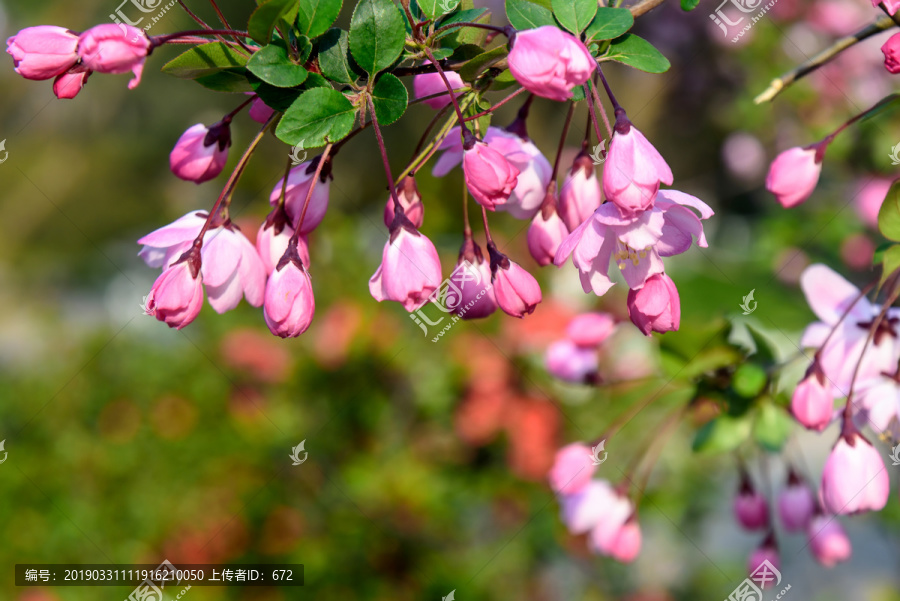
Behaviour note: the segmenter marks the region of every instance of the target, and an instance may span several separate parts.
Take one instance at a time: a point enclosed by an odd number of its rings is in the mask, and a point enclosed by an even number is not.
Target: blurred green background
[[[360,135],[337,156],[328,216],[310,240],[317,313],[312,329],[297,341],[271,338],[259,311],[245,305],[221,317],[206,305],[196,323],[179,333],[141,314],[140,304],[157,274],[138,260],[136,238],[190,211],[211,206],[225,178],[200,186],[178,180],[168,170],[167,154],[184,129],[198,122],[213,123],[242,100],[162,75],[158,69],[180,49],[164,47],[152,53],[139,88],[127,91],[128,76],[94,75],[77,100],[57,101],[48,82],[28,82],[16,76],[9,58],[0,72],[0,133],[10,157],[0,167],[0,427],[9,457],[0,469],[0,600],[43,601],[125,599],[131,587],[22,589],[13,586],[14,563],[304,563],[307,585],[298,589],[192,588],[184,598],[194,600],[411,599],[510,600],[652,600],[726,598],[745,575],[746,558],[760,538],[740,531],[729,515],[736,482],[733,457],[691,453],[696,420],[685,420],[663,449],[640,508],[645,550],[629,567],[589,555],[584,541],[567,535],[543,475],[554,448],[574,440],[589,440],[633,404],[653,401],[610,443],[601,474],[616,480],[655,436],[662,419],[687,399],[648,343],[627,322],[621,285],[600,300],[582,293],[573,268],[541,270],[545,302],[520,324],[500,313],[483,322],[458,324],[435,344],[394,304],[379,305],[368,296],[367,280],[378,265],[386,234],[381,218],[387,189],[371,130]],[[753,288],[759,307],[749,320],[768,332],[786,360],[797,355],[799,332],[813,318],[795,282],[806,264],[823,261],[859,283],[877,276],[868,266],[879,237],[863,216],[893,168],[887,154],[900,137],[899,118],[886,113],[845,133],[829,151],[820,188],[805,206],[786,212],[762,188],[768,162],[778,150],[815,141],[895,87],[880,65],[879,40],[869,40],[836,66],[797,85],[768,106],[751,102],[772,78],[877,14],[866,1],[780,0],[776,10],[737,45],[731,43],[709,22],[712,1],[687,14],[668,4],[642,18],[636,29],[672,59],[672,71],[656,77],[613,65],[605,69],[630,117],[671,163],[677,188],[699,196],[718,212],[706,225],[710,246],[666,261],[682,299],[682,327],[662,340],[688,366]],[[898,599],[899,517],[896,488],[885,512],[843,521],[854,544],[853,560],[827,571],[809,557],[803,536],[781,537],[782,569],[792,599]],[[587,389],[555,384],[542,369],[541,352],[576,311],[605,309],[626,320],[608,357],[621,373],[641,376],[639,383]],[[0,35],[45,22],[79,30],[106,21],[117,6],[113,0],[69,1],[0,2]],[[426,207],[424,232],[436,243],[448,274],[461,242],[461,173],[436,181],[425,169],[418,179]],[[267,195],[282,172],[288,148],[268,135],[237,189],[232,214],[251,237],[268,211]],[[395,171],[403,167],[431,113],[416,105],[384,133]],[[552,161],[565,113],[559,105],[538,99],[529,126],[532,137]],[[537,273],[525,245],[526,224],[499,213],[491,218],[504,251]],[[836,432],[796,433],[789,455],[801,451],[815,480]],[[258,127],[242,114],[235,125],[231,167]],[[153,35],[194,27],[177,7],[153,27]],[[220,3],[234,26],[242,27],[254,3],[234,1]],[[782,459],[772,454],[769,492],[781,484]],[[288,454],[303,439],[309,459],[293,467]],[[577,147],[586,115],[580,107],[569,143]],[[208,3],[189,3],[208,23],[216,20]],[[506,124],[516,109],[500,109],[494,123]],[[789,373],[796,381],[805,366],[795,361]]]

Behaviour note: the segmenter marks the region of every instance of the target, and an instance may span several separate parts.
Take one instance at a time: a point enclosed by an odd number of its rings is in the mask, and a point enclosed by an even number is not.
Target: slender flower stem
[[[225,186],[210,211],[206,221],[194,242],[194,246],[198,247],[202,246],[203,237],[208,230],[213,219],[218,212],[223,203],[229,201],[240,178],[253,153],[256,149],[263,138],[265,133],[275,120],[276,116],[274,113],[266,122],[248,146],[228,180]]]
[[[892,94],[884,98],[868,109],[856,115],[847,121],[826,137],[823,142],[829,143],[839,134],[851,125],[856,122],[879,110],[885,106],[895,101],[900,98],[900,94]]]
[[[514,30],[510,31],[510,28],[506,28],[492,25],[472,22],[456,22],[441,27],[434,31],[434,35],[454,28],[471,27],[483,29],[506,35],[508,38]]]
[[[665,0],[640,0],[642,1],[628,8],[635,18],[640,16],[663,4]],[[621,2],[617,2],[617,6],[619,6]]]
[[[859,302],[863,298],[874,288],[875,284],[874,281],[862,289],[853,301],[843,312],[838,320],[831,329],[825,339],[816,352],[814,356],[816,360],[827,345],[838,328],[852,310]]]
[[[330,152],[334,144],[330,143],[325,146],[322,154],[318,158],[319,160],[317,164],[313,179],[310,181],[310,185],[302,208],[300,216],[297,222],[297,227],[292,236],[292,243],[296,244],[299,239],[303,221],[307,212],[315,186],[320,183],[320,177],[325,164],[330,160]]]
[[[458,120],[461,126],[461,135],[465,138],[464,133],[467,128],[464,123],[465,120],[455,96],[452,92],[453,88],[439,63],[435,59],[433,54],[430,49],[424,47],[424,51],[431,62],[435,67],[442,79],[447,89],[450,93],[450,99],[457,115]]]
[[[388,182],[390,193],[396,208],[401,206],[392,174],[389,159],[375,112],[375,107],[370,95],[366,94],[366,98],[372,117],[372,124],[374,128],[385,171],[386,177]]]
[[[205,29],[209,30],[213,29],[206,22],[192,11],[190,9],[183,0],[177,0],[182,9],[199,25]],[[223,36],[216,36],[221,42],[231,44],[231,42],[227,42]],[[195,42],[196,43],[203,43],[207,40],[200,38],[196,38],[203,41]],[[173,42],[176,43],[183,43],[181,42]]]
[[[675,426],[679,424],[686,408],[680,408],[666,418],[665,422],[659,427],[654,430],[648,445],[648,450],[640,459],[636,467],[639,468],[643,465],[643,474],[638,475],[636,486],[637,492],[633,504],[637,507],[647,487],[649,479],[656,464],[659,456],[669,437],[674,431]]]
[[[225,28],[229,30],[232,29],[226,18],[215,0],[210,0],[210,3],[214,9],[220,21]],[[253,52],[243,41],[239,36],[232,36],[233,38],[243,49],[252,54]]]
[[[447,112],[450,106],[449,103],[436,112],[436,113],[425,129],[413,153],[412,163],[419,155],[426,140],[431,131],[437,123]]]
[[[594,102],[588,101],[587,103],[589,111],[590,116],[590,120],[593,124],[594,130],[598,140],[603,140],[604,138],[599,128],[599,124],[596,116]],[[591,97],[590,87],[586,82],[583,86],[586,98]]]
[[[172,40],[188,36],[209,35],[223,35],[240,36],[246,38],[251,36],[246,32],[233,30],[201,29],[199,30],[191,30],[156,36],[149,36],[153,46],[158,46],[169,42]]]
[[[468,190],[464,183],[463,188],[463,207],[464,229],[464,236],[467,240],[472,237],[472,231],[469,218],[468,203]]]
[[[490,232],[487,215],[487,211],[482,204],[481,209],[487,245],[496,248]]]
[[[614,95],[605,77],[598,62],[596,70],[610,100],[615,111],[621,108]]]
[[[607,131],[611,139],[612,138],[613,132],[612,128],[601,99],[597,90],[595,86],[591,86],[591,91],[594,102],[601,115]]]
[[[231,121],[237,114],[247,106],[253,102],[257,97],[255,94],[243,102],[237,107],[225,116],[223,120]]]
[[[471,121],[492,113],[494,111],[501,106],[505,104],[523,92],[526,91],[525,88],[520,88],[514,92],[495,104],[490,109],[465,118],[463,122]]]
[[[434,154],[449,132],[457,123],[457,117],[454,113],[444,125],[432,141],[428,144],[424,148],[417,158],[412,161],[403,172],[396,179],[401,180],[406,176],[413,172],[417,171]],[[463,107],[467,107],[474,99],[474,95],[463,100]]]
[[[290,173],[293,167],[293,158],[289,156],[286,166],[284,176],[282,182],[281,191],[279,197],[277,208],[283,208],[286,200],[286,190]],[[311,188],[315,183],[314,181],[311,185]]]
[[[551,190],[556,184],[558,175],[559,166],[571,123],[574,114],[575,104],[573,103],[569,103],[569,108],[564,123],[554,163],[551,180],[548,186],[547,191]]]

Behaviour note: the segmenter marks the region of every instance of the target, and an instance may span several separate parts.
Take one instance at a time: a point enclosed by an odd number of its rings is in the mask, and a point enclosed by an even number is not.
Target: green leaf
[[[627,34],[611,42],[609,53],[605,58],[617,61],[649,73],[662,73],[670,69],[670,61],[647,41],[633,34]]]
[[[498,75],[494,77],[490,87],[491,90],[501,90],[515,85],[517,82],[509,69],[506,69]]]
[[[315,73],[310,73],[307,79],[303,84],[302,88],[306,89],[310,89],[320,87],[332,89],[331,85],[326,78],[319,74]]]
[[[297,9],[297,0],[267,0],[259,5],[257,9],[252,13],[248,23],[248,32],[253,39],[263,45],[268,44],[271,40],[274,29],[281,18],[292,22]]]
[[[527,0],[505,0],[507,17],[511,25],[517,29],[531,29],[547,25],[556,25],[552,13],[549,9]]]
[[[245,66],[247,62],[247,57],[235,51],[228,45],[221,42],[210,42],[192,48],[181,54],[162,67],[162,71],[173,76],[186,79],[194,79],[213,74],[222,70]]]
[[[680,4],[683,11],[691,11],[699,5],[699,0],[681,0]]]
[[[205,76],[198,77],[195,81],[201,85],[213,91],[232,93],[241,93],[254,91],[248,79],[248,73],[246,69],[241,68],[221,70]]]
[[[255,92],[266,105],[280,112],[285,112],[298,97],[302,94],[301,90],[276,87],[268,84],[251,76],[250,84]]]
[[[747,329],[751,337],[756,348],[754,358],[759,362],[768,365],[774,364],[776,360],[775,348],[771,341],[765,336],[753,325],[747,324]]]
[[[450,13],[458,8],[460,3],[459,0],[417,0],[417,4],[424,14],[430,19],[434,19],[448,13]]]
[[[900,268],[900,245],[893,245],[884,251],[882,262],[882,272],[879,286],[884,285],[888,279]]]
[[[572,88],[572,101],[575,102],[581,101],[585,99],[585,94],[583,86],[577,86]]]
[[[391,0],[361,0],[353,12],[349,37],[349,46],[353,57],[359,66],[372,76],[390,66],[400,55],[403,49],[406,35],[401,12]]]
[[[483,53],[471,59],[459,72],[461,78],[465,81],[473,81],[482,71],[498,61],[506,57],[508,53],[508,49],[506,45],[502,45]]]
[[[289,57],[286,49],[276,44],[270,44],[255,53],[247,63],[247,69],[257,77],[265,82],[277,87],[288,88],[298,86],[306,80],[308,73],[304,67],[294,64]]]
[[[298,2],[297,27],[301,33],[311,38],[315,38],[328,31],[339,15],[342,7],[342,0],[294,0]]]
[[[552,0],[552,4],[553,13],[562,26],[577,36],[592,22],[598,9],[598,5],[597,0]]]
[[[305,92],[287,109],[276,130],[276,135],[279,139],[292,146],[303,144],[305,148],[312,148],[339,141],[351,131],[356,117],[356,109],[346,97],[338,91],[328,88],[315,88]]]
[[[436,36],[436,39],[444,38],[443,44],[454,48],[466,44],[476,44],[483,47],[488,32],[484,29],[472,27],[461,27],[442,32]],[[481,8],[479,9],[470,9],[456,12],[441,20],[438,27],[454,23],[469,22],[490,24],[492,14],[487,9]]]
[[[878,228],[882,235],[886,238],[893,241],[900,241],[900,179],[893,182],[881,206],[878,216]]]
[[[372,99],[379,124],[383,126],[392,124],[402,116],[408,105],[408,91],[398,77],[390,73],[386,73],[379,78],[372,91]]]
[[[356,78],[351,71],[348,60],[348,33],[338,28],[333,28],[320,38],[318,45],[319,49],[318,53],[319,65],[322,74],[333,81],[344,84],[350,84],[355,82]]]
[[[725,452],[734,450],[750,436],[752,425],[751,421],[745,417],[734,417],[727,415],[720,415],[703,425],[697,432],[692,447],[694,451],[703,452]]]
[[[743,363],[735,372],[732,379],[732,389],[739,395],[748,399],[756,398],[764,389],[768,381],[768,377],[764,369],[759,365],[755,363]]]
[[[793,428],[793,421],[784,409],[769,401],[763,401],[760,406],[753,428],[753,434],[757,443],[769,452],[780,452]]]
[[[614,39],[624,34],[633,26],[634,20],[632,14],[628,9],[622,8],[600,7],[596,15],[585,31],[585,36],[587,40],[594,40],[598,41]]]

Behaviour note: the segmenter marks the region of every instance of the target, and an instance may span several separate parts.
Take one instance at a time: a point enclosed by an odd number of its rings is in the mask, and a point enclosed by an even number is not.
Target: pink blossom
[[[591,216],[602,202],[602,194],[599,180],[596,176],[593,163],[589,156],[581,154],[575,160],[571,169],[566,177],[560,193],[559,210],[560,215],[569,230],[573,231]]]
[[[270,275],[287,250],[289,241],[295,232],[287,222],[286,216],[280,219],[271,216],[261,225],[256,238],[256,246],[257,252],[266,270],[266,274]],[[302,263],[308,268],[310,263],[307,237],[301,235],[298,240],[297,251]]]
[[[860,219],[867,225],[873,228],[877,228],[878,214],[885,198],[893,182],[891,178],[870,175],[856,182],[858,191],[848,192],[853,196],[856,212]]]
[[[881,50],[884,55],[884,65],[886,70],[892,74],[900,73],[900,34],[893,34],[881,48]]]
[[[556,453],[553,466],[550,471],[549,478],[551,489],[558,494],[574,494],[585,488],[591,480],[596,468],[592,460],[592,451],[588,446],[582,443],[573,443],[559,449]]]
[[[589,383],[596,378],[598,369],[598,356],[596,350],[579,346],[570,340],[562,340],[552,343],[546,350],[544,360],[548,372],[555,377],[568,382],[583,384]]]
[[[219,221],[205,233],[201,250],[203,283],[206,287],[210,305],[220,314],[237,307],[243,295],[251,306],[258,307],[262,305],[266,278],[266,270],[254,247],[233,223]],[[138,240],[144,246],[138,255],[151,267],[167,268],[189,249],[203,227],[207,214],[200,212],[192,212]]]
[[[72,99],[76,97],[86,83],[91,73],[90,71],[80,71],[73,69],[56,77],[54,81],[53,88],[55,96],[59,99]]]
[[[398,198],[402,209],[407,219],[417,228],[421,228],[424,220],[424,206],[413,176],[407,176],[397,183],[396,188]],[[384,212],[384,222],[386,227],[390,228],[394,221],[395,215],[395,207],[393,195],[389,195]]]
[[[125,73],[131,71],[135,76],[128,84],[129,89],[135,88],[140,82],[145,60],[151,48],[151,42],[142,30],[126,25],[109,23],[96,26],[82,33],[79,38],[77,50],[83,66],[92,71],[111,74]]]
[[[78,35],[64,28],[53,26],[37,26],[23,29],[7,40],[7,53],[13,57],[16,73],[27,79],[34,80],[45,80],[61,75],[74,66],[78,59],[76,48],[78,44]]]
[[[616,490],[611,490],[603,506],[604,512],[600,519],[596,521],[590,533],[589,540],[589,545],[592,550],[602,555],[615,557],[621,561],[632,561],[640,549],[640,529],[635,530],[637,523],[634,518],[635,508],[630,499]],[[626,524],[631,524],[626,530]]]
[[[825,510],[834,514],[848,514],[881,510],[887,502],[889,495],[889,477],[879,452],[858,432],[851,432],[841,436],[826,461],[823,471],[819,496]]]
[[[499,205],[506,203],[517,184],[519,170],[508,162],[505,157],[483,142],[475,142],[471,147],[464,151],[463,166],[466,184],[474,199],[487,209],[493,211]]]
[[[771,164],[766,180],[766,187],[784,208],[791,208],[807,200],[816,187],[822,168],[822,161],[825,150],[825,145],[814,145],[806,148],[794,147],[779,154]]]
[[[411,313],[422,306],[442,282],[440,261],[436,249],[430,240],[415,229],[411,224],[396,227],[391,233],[390,237],[384,248],[382,262],[369,282],[370,293],[376,301],[392,300],[402,303],[405,309]]]
[[[633,216],[626,216],[612,203],[603,203],[591,217],[570,233],[560,246],[554,261],[557,266],[562,265],[571,254],[574,264],[579,269],[583,291],[602,295],[614,284],[608,275],[609,262],[613,257],[630,289],[639,289],[651,276],[663,273],[664,269],[660,256],[671,256],[685,252],[696,237],[698,246],[703,247],[707,245],[700,220],[709,218],[714,213],[705,203],[690,195],[674,190],[659,191],[653,208]],[[686,207],[692,207],[700,212],[699,218]]]
[[[878,6],[883,3],[889,15],[894,15],[900,6],[900,0],[883,0],[883,2],[880,0],[872,0],[872,5],[876,8],[880,7]]]
[[[305,162],[291,169],[288,176],[285,192],[285,208],[292,221],[292,225],[296,230],[316,169],[319,156],[311,161]],[[320,224],[326,213],[329,201],[330,179],[328,164],[321,171],[320,181],[316,183],[300,230],[303,235],[311,232]],[[276,207],[281,196],[284,177],[274,187],[270,195],[270,204]]]
[[[640,552],[642,544],[642,535],[639,523],[634,513],[619,529],[608,545],[606,546],[607,554],[614,559],[623,563],[629,563],[635,560]]]
[[[620,524],[624,522],[630,512],[631,508],[627,500],[622,499],[607,480],[590,480],[586,485],[573,494],[565,494],[560,497],[561,509],[561,519],[572,534],[582,534],[594,529],[597,524],[604,520],[612,519]]]
[[[748,573],[752,574],[766,562],[772,565],[776,570],[780,570],[780,556],[773,535],[770,533],[758,548],[752,553],[748,559]],[[761,588],[768,588],[774,584],[774,579],[770,580],[764,580],[760,582]]]
[[[572,35],[554,26],[548,25],[529,30],[519,31],[511,42],[511,49],[507,59],[510,70],[518,82],[525,88],[536,95],[563,102],[572,98],[572,88],[584,84],[589,78],[596,67],[596,62],[582,42]]]
[[[256,96],[251,103],[248,113],[251,118],[255,121],[262,124],[266,123],[276,111],[270,107],[258,96]]]
[[[454,313],[463,319],[477,319],[486,317],[494,313],[498,305],[491,281],[492,276],[489,262],[483,256],[480,247],[470,238],[463,243],[457,265],[450,279],[458,288],[460,301],[456,307],[452,307]]]
[[[742,472],[738,495],[735,497],[733,509],[735,518],[742,527],[748,530],[758,530],[766,528],[769,524],[769,514],[768,505],[764,496],[758,491],[754,489],[747,474]]]
[[[791,469],[787,486],[779,493],[777,501],[777,509],[780,520],[786,531],[793,532],[804,530],[809,524],[816,507],[816,502],[812,491],[809,486],[798,477],[795,472]]]
[[[534,216],[527,233],[527,245],[532,256],[539,265],[544,266],[551,264],[561,243],[570,233],[552,205],[548,205]]]
[[[198,315],[202,306],[204,294],[200,273],[199,256],[191,256],[166,268],[154,283],[146,300],[146,312],[176,329],[181,329],[191,323]]]
[[[900,439],[900,384],[893,377],[883,375],[867,380],[859,385],[860,393],[854,405],[860,408],[859,423],[870,425],[877,434],[885,433],[896,439]]]
[[[269,278],[265,288],[264,316],[267,325],[273,334],[282,338],[291,338],[299,336],[307,330],[313,318],[315,310],[315,301],[309,273],[303,263],[295,245],[289,245],[288,249]]]
[[[612,333],[615,327],[615,319],[607,313],[591,312],[579,314],[571,320],[566,330],[567,337],[580,347],[591,348],[599,347]]]
[[[797,386],[793,394],[791,404],[791,410],[795,418],[806,428],[822,432],[831,422],[834,414],[834,397],[832,392],[833,388],[830,384],[826,383],[825,375],[815,363],[810,372]]]
[[[541,289],[536,279],[526,270],[513,261],[501,254],[497,254],[489,247],[491,254],[492,281],[495,294],[499,307],[509,315],[521,318],[525,315],[531,314],[542,299]]]
[[[231,143],[229,124],[220,122],[209,128],[202,124],[196,124],[185,131],[179,139],[170,154],[170,167],[173,173],[181,179],[199,184],[212,179],[220,174],[228,159],[228,149]]]
[[[809,522],[808,533],[810,550],[814,558],[822,565],[829,568],[833,567],[838,563],[848,560],[852,554],[852,545],[842,526],[835,516],[828,516],[819,513]]]
[[[631,320],[645,335],[650,336],[652,332],[664,333],[670,331],[677,331],[680,325],[680,299],[674,282],[664,273],[652,275],[645,283],[643,287],[637,290],[630,290],[627,299],[627,304]]]
[[[435,110],[439,110],[451,103],[450,94],[444,80],[439,73],[434,73],[418,74],[413,79],[413,87],[414,95],[417,99],[436,94],[442,93],[444,94],[423,102]],[[445,71],[445,75],[450,85],[451,89],[455,90],[466,86],[459,75],[453,71]],[[458,97],[462,92],[455,92],[453,96]]]
[[[608,153],[603,172],[602,187],[606,199],[619,207],[624,215],[631,216],[653,207],[661,183],[672,185],[673,175],[667,163],[655,148],[647,139],[628,119],[623,110],[616,109],[615,135],[611,139]]]

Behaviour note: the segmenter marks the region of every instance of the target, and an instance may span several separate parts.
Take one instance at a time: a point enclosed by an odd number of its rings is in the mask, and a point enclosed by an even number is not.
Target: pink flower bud
[[[640,530],[635,531],[633,527],[623,533],[623,527],[633,520],[635,511],[634,505],[628,497],[617,490],[613,489],[603,505],[603,515],[595,524],[590,534],[589,545],[592,550],[602,555],[618,557],[622,557],[621,561],[629,561],[635,557],[640,548]]]
[[[256,250],[266,270],[266,275],[270,275],[288,248],[288,244],[295,231],[284,221],[271,221],[267,219],[261,226],[256,238]],[[299,236],[297,247],[298,254],[303,264],[308,268],[310,264],[308,242],[306,236]]]
[[[549,25],[529,30],[519,31],[511,43],[511,49],[507,59],[511,73],[523,87],[539,96],[559,101],[566,101],[572,98],[572,88],[584,84],[590,77],[596,67],[596,62],[584,44],[574,36],[554,26]]]
[[[789,532],[794,532],[802,530],[808,526],[816,507],[814,496],[809,486],[799,478],[792,469],[789,474],[788,484],[781,492],[778,497],[777,506],[779,517],[785,529]]]
[[[631,320],[645,335],[650,336],[652,332],[664,333],[678,330],[680,323],[680,300],[677,289],[674,283],[665,273],[651,275],[640,290],[629,290],[627,298],[627,304]]]
[[[602,184],[603,194],[620,209],[625,216],[631,216],[651,208],[662,183],[669,185],[673,183],[673,175],[665,160],[647,139],[628,119],[624,111],[619,108],[616,113],[615,133],[610,142],[609,149],[603,172]]]
[[[582,154],[575,161],[565,180],[560,193],[559,212],[569,231],[573,231],[591,216],[600,205],[602,201],[602,197],[600,183],[595,174],[593,161],[587,156]]]
[[[303,212],[303,207],[315,174],[319,157],[303,163],[291,169],[288,176],[285,191],[285,208],[292,221],[293,227],[297,229],[298,222]],[[327,211],[329,201],[330,179],[330,167],[327,162],[320,175],[320,181],[316,183],[300,230],[302,234],[307,234],[313,231],[322,221]],[[275,207],[278,203],[281,195],[284,177],[274,187],[270,195],[270,204]]]
[[[600,346],[613,331],[615,327],[615,320],[610,314],[595,312],[578,314],[571,320],[566,330],[566,334],[569,339],[580,347],[593,348]]]
[[[383,252],[383,261],[369,281],[370,293],[376,301],[392,300],[402,303],[405,309],[410,312],[414,311],[424,304],[442,282],[440,259],[432,242],[409,224],[393,229]]]
[[[596,468],[592,460],[592,453],[591,448],[582,443],[572,443],[558,450],[555,457],[553,465],[549,473],[549,480],[551,488],[556,494],[573,494],[582,490],[591,480]]]
[[[501,253],[489,244],[488,248],[491,258],[492,281],[498,304],[503,311],[512,316],[520,318],[527,314],[531,314],[542,299],[541,289],[537,281],[530,273]]]
[[[265,103],[259,96],[256,96],[250,106],[248,113],[251,118],[255,121],[262,124],[266,123],[275,111],[267,105]]]
[[[191,323],[200,312],[205,297],[200,272],[200,254],[192,252],[190,256],[176,263],[162,272],[153,285],[146,301],[146,312],[176,329],[181,329]]]
[[[808,529],[809,543],[810,550],[814,558],[822,565],[829,568],[833,567],[838,563],[848,560],[852,554],[852,545],[842,526],[835,516],[828,516],[819,514],[811,519]]]
[[[629,512],[630,508],[627,502],[623,504],[618,494],[607,480],[590,480],[584,487],[572,494],[563,494],[560,499],[561,505],[561,517],[568,530],[573,534],[582,534],[591,530],[601,521],[611,518],[618,519],[620,514]],[[621,521],[627,520],[627,515],[621,515]]]
[[[91,73],[90,71],[75,71],[73,70],[57,76],[52,87],[55,95],[59,99],[74,99],[86,83]]]
[[[744,528],[751,531],[766,528],[769,524],[769,517],[768,506],[764,496],[754,489],[747,474],[742,471],[739,491],[734,502],[734,515],[739,524]]]
[[[822,160],[825,150],[825,146],[814,146],[806,148],[795,147],[780,153],[771,164],[766,180],[766,187],[784,208],[791,208],[807,200],[816,187],[822,168]]]
[[[472,146],[464,151],[463,164],[465,180],[469,190],[476,201],[487,209],[493,211],[497,205],[505,204],[516,186],[519,170],[514,166],[501,154],[482,142],[475,142]]]
[[[462,245],[456,269],[451,276],[451,280],[458,283],[460,294],[460,302],[454,309],[454,313],[463,319],[477,319],[486,317],[494,313],[498,306],[491,282],[492,276],[489,262],[484,259],[480,247],[469,238]]]
[[[900,0],[884,0],[883,3],[889,15],[894,15],[900,6]],[[877,9],[882,2],[879,0],[872,0],[872,4]]]
[[[450,94],[446,85],[440,74],[436,72],[416,75],[413,79],[413,87],[414,95],[417,99],[436,94],[442,93],[444,94],[423,102],[435,110],[439,110],[451,103]],[[467,86],[455,71],[445,71],[444,73],[452,89],[455,90]],[[453,96],[458,97],[462,92],[456,92]]]
[[[413,177],[407,176],[397,184],[397,195],[406,218],[417,228],[421,228],[424,220],[424,206],[421,201],[421,197]],[[391,228],[394,221],[395,213],[395,208],[393,195],[389,195],[384,212],[384,221],[386,227]]]
[[[226,123],[218,123],[209,128],[202,124],[196,124],[185,131],[179,139],[170,154],[170,167],[173,173],[181,179],[199,184],[217,177],[225,166],[228,156],[228,149],[231,143],[230,136],[230,126]]]
[[[65,28],[53,26],[37,26],[24,29],[7,39],[7,53],[13,57],[16,73],[27,79],[34,80],[46,80],[62,74],[75,65],[78,59],[76,48],[78,44],[78,36]]]
[[[889,477],[880,454],[859,432],[851,432],[841,436],[826,461],[823,471],[819,496],[825,511],[834,514],[849,514],[881,510],[885,505],[889,497]]]
[[[135,88],[140,82],[145,60],[151,46],[149,39],[141,29],[120,24],[102,24],[85,31],[79,38],[77,51],[83,66],[92,71],[111,74],[119,74],[131,71],[134,75],[128,86],[129,90]]]
[[[624,563],[629,563],[635,560],[640,552],[642,544],[642,535],[639,524],[635,515],[633,515],[620,528],[609,546],[609,556],[618,561]]]
[[[822,432],[830,423],[834,413],[834,399],[830,384],[826,382],[824,374],[818,364],[814,363],[808,374],[796,387],[792,397],[791,410],[796,420],[806,428]]]
[[[582,384],[596,381],[598,369],[598,358],[596,350],[577,346],[572,340],[561,340],[553,343],[546,350],[544,360],[548,372],[555,377],[568,382]]]
[[[552,175],[552,166],[535,144],[517,133],[496,127],[489,127],[484,140],[489,147],[499,152],[513,167],[519,171],[514,189],[505,203],[497,205],[497,209],[509,213],[517,219],[531,219],[542,206]]]
[[[309,274],[302,262],[296,246],[290,246],[272,273],[265,287],[264,316],[267,325],[273,334],[282,338],[291,338],[299,336],[307,330],[313,318],[315,310],[315,301]]]
[[[544,266],[551,264],[562,241],[568,236],[569,232],[553,205],[548,205],[535,215],[527,233],[527,245],[532,256],[539,265]]]
[[[780,570],[780,558],[775,541],[774,536],[770,533],[763,542],[750,556],[748,560],[748,573],[753,574],[764,562],[768,561],[776,570]],[[774,579],[760,582],[761,588],[768,588],[774,584]]]

